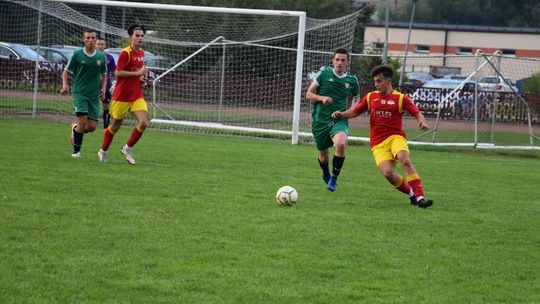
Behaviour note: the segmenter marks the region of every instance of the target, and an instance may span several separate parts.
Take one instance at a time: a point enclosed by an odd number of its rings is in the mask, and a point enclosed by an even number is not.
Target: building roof
[[[415,29],[438,30],[447,31],[455,31],[478,32],[508,33],[535,34],[540,34],[540,28],[530,28],[508,27],[483,26],[469,25],[434,24],[419,23],[413,23],[412,28]],[[409,22],[389,22],[388,26],[394,28],[409,28]],[[385,27],[385,22],[374,22],[367,25],[374,27]]]

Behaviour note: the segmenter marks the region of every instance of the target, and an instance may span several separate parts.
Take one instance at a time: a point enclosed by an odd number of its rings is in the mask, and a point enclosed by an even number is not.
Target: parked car
[[[169,59],[162,56],[155,56],[150,58],[144,59],[144,65],[148,67],[151,70],[156,70],[165,71],[172,67],[176,64],[175,62]]]
[[[46,62],[47,60],[43,56],[39,55],[33,50],[29,47],[25,45],[13,43],[0,42],[0,58],[35,61],[37,57],[38,61]]]
[[[40,55],[41,55],[49,61],[58,63],[67,64],[68,61],[71,56],[75,50],[76,49],[68,48],[57,48],[40,46],[39,51]],[[31,48],[36,51],[37,51],[37,46],[32,46]]]
[[[479,83],[479,87],[486,91],[511,92],[518,92],[517,88],[510,78],[506,77],[504,79],[500,76],[485,76],[487,77],[482,77]]]
[[[422,86],[427,82],[433,80],[434,78],[431,74],[427,73],[413,72],[411,72],[406,74],[408,80],[408,84],[413,85],[417,87],[421,87]]]
[[[448,74],[450,75],[444,75],[443,78],[446,79],[459,80],[463,81],[463,80],[467,79],[468,76],[464,75],[452,74]]]
[[[454,89],[458,87],[463,81],[464,80],[460,80],[450,79],[441,78],[439,79],[435,79],[428,82],[423,85],[422,88],[447,89]],[[473,81],[467,81],[463,86],[462,90],[474,90],[475,86],[475,82]]]

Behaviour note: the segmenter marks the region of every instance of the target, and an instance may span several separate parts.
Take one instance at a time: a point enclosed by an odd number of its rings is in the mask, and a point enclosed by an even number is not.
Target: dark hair
[[[131,24],[128,28],[127,31],[129,35],[130,36],[131,36],[135,30],[142,30],[145,35],[146,31],[145,28],[141,25],[137,24],[133,23],[135,24]]]
[[[83,37],[85,33],[96,33],[97,35],[97,30],[89,28],[87,28],[83,30]]]
[[[339,48],[335,50],[333,54],[332,58],[334,58],[336,54],[343,54],[347,55],[347,58],[349,61],[350,57],[349,52],[344,48]]]
[[[97,40],[101,40],[106,41],[106,39],[99,35],[98,35],[96,39]]]
[[[371,73],[372,78],[378,75],[382,74],[383,76],[383,77],[392,79],[394,74],[393,68],[387,65],[379,65],[375,67],[374,67]]]

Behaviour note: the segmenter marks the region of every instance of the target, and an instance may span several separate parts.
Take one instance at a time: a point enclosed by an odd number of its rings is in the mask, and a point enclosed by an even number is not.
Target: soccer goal
[[[419,87],[411,83],[398,88],[410,96],[426,117],[431,128],[428,132],[418,130],[414,118],[408,117],[403,121],[412,144],[424,144],[446,146],[468,146],[480,148],[513,149],[540,149],[540,111],[538,111],[536,92],[527,86],[528,82],[540,76],[540,60],[535,59],[504,56],[497,52],[487,55],[480,50],[474,55],[433,56],[427,55],[408,56],[404,71],[410,73],[414,72],[434,76],[435,80],[425,83]],[[403,57],[395,56],[392,59],[398,62],[404,62]]]
[[[288,137],[296,144],[302,135],[309,136],[311,106],[304,96],[310,81],[307,75],[325,65],[330,65],[332,50],[341,47],[351,50],[357,13],[331,20],[320,20],[307,17],[304,12],[205,7],[97,0],[9,1],[0,2],[0,9],[11,11],[12,19],[0,21],[7,31],[16,24],[24,24],[24,30],[17,30],[15,35],[6,34],[0,39],[43,48],[69,49],[81,46],[80,38],[83,28],[94,28],[107,40],[110,52],[115,54],[128,45],[126,29],[131,23],[139,23],[145,26],[145,64],[151,69],[146,78],[145,97],[150,106],[151,127],[201,133]],[[35,115],[63,115],[70,113],[69,100],[53,94],[59,89],[62,64],[38,63],[36,69],[28,69],[32,84],[37,84],[35,89],[29,85],[23,92],[28,101],[34,100],[33,109]],[[34,70],[39,70],[34,79]],[[21,104],[13,101],[13,106]]]

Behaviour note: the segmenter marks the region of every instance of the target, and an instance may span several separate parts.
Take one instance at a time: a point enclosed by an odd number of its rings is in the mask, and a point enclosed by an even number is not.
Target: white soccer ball
[[[284,186],[280,188],[279,189],[276,194],[276,200],[278,204],[286,206],[290,206],[295,204],[297,202],[298,198],[298,193],[295,188],[294,188],[290,186]]]

